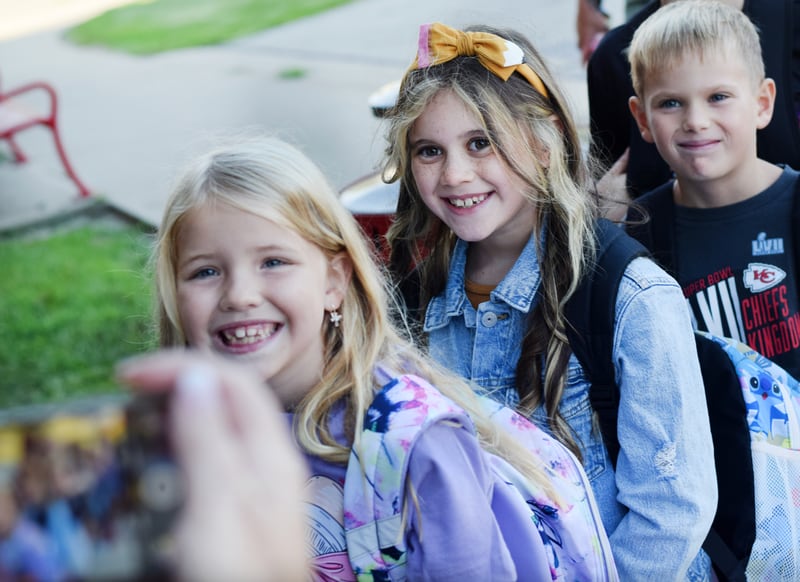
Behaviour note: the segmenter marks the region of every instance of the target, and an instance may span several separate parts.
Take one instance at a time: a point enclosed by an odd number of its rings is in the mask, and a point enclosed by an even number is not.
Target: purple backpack
[[[387,383],[376,396],[366,415],[359,454],[351,450],[344,487],[344,515],[348,557],[359,581],[405,579],[406,549],[402,518],[408,457],[417,437],[432,424],[446,420],[454,420],[475,434],[474,426],[467,413],[422,378],[406,374]],[[560,497],[560,503],[536,488],[506,461],[486,451],[491,469],[516,490],[530,510],[532,523],[538,530],[547,560],[540,572],[520,572],[521,578],[539,580],[601,581],[618,580],[609,544],[588,480],[579,462],[565,447],[522,416],[487,397],[480,397],[487,412],[500,427],[522,443],[543,463]]]

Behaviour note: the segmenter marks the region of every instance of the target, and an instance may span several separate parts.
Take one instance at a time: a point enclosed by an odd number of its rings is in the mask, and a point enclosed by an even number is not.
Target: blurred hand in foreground
[[[173,391],[169,417],[172,445],[186,482],[185,504],[176,529],[176,556],[180,578],[193,581],[237,580],[242,581],[290,581],[307,579],[304,512],[301,495],[306,477],[304,461],[290,437],[289,429],[276,400],[265,385],[239,365],[186,351],[164,351],[124,361],[118,368],[118,377],[139,392],[149,393]]]

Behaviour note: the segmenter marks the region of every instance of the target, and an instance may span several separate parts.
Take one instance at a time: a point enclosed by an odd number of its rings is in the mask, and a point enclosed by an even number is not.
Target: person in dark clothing
[[[672,177],[672,171],[659,154],[654,144],[644,141],[630,112],[628,103],[634,92],[631,80],[627,50],[634,33],[645,20],[663,6],[676,0],[652,0],[626,23],[614,28],[605,34],[589,60],[587,72],[591,138],[590,152],[600,163],[601,170],[607,171],[628,149],[627,163],[618,164],[614,171],[622,173],[627,170],[626,182],[628,195],[634,199],[664,183]],[[800,169],[800,128],[797,121],[800,108],[800,35],[793,32],[800,29],[800,0],[723,0],[743,10],[758,28],[767,76],[775,81],[777,98],[771,123],[757,133],[758,157],[773,163],[782,163]]]

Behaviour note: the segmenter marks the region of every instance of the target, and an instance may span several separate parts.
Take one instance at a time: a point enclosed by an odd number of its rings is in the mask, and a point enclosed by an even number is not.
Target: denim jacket
[[[713,452],[704,391],[688,309],[679,285],[650,259],[637,258],[627,267],[617,295],[613,352],[615,371],[621,394],[618,421],[619,455],[615,474],[599,431],[593,429],[593,415],[588,396],[589,382],[575,356],[571,356],[567,382],[559,410],[576,435],[622,580],[708,580],[710,563],[700,548],[713,520],[717,499]],[[514,381],[527,316],[539,299],[540,273],[533,235],[510,272],[475,311],[466,296],[464,283],[467,243],[459,240],[454,250],[446,289],[428,304],[424,325],[433,358],[487,390],[496,399],[512,407],[519,403]],[[532,420],[547,430],[546,414],[541,406],[531,415]]]

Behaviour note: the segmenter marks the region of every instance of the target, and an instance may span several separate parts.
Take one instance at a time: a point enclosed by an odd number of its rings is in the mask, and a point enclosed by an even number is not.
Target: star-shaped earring
[[[342,315],[337,312],[339,311],[335,308],[332,308],[329,313],[329,320],[333,325],[334,327],[338,328],[342,319]]]

